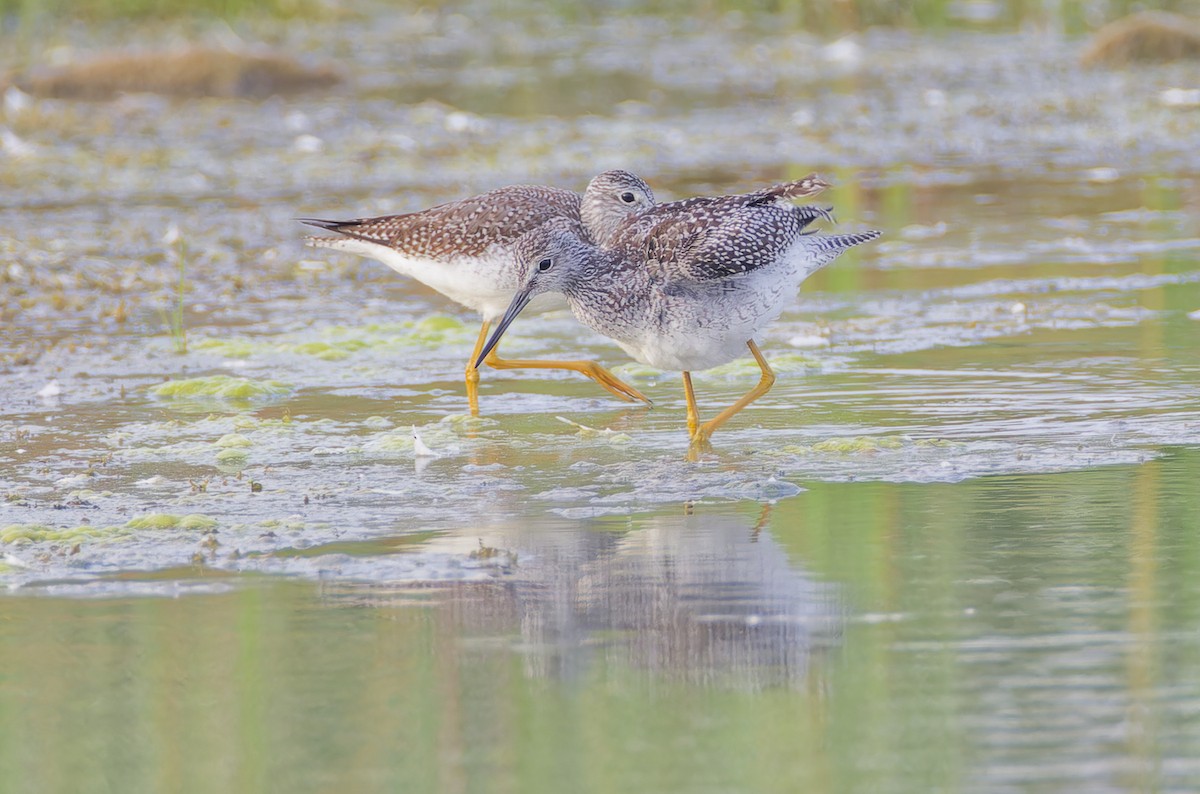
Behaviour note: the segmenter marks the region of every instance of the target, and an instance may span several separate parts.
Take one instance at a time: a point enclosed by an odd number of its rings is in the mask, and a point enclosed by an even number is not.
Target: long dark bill
[[[480,367],[484,360],[497,344],[508,327],[532,299],[532,286],[527,286],[516,294],[505,313],[499,322],[495,330],[483,348],[475,364],[476,370]]]

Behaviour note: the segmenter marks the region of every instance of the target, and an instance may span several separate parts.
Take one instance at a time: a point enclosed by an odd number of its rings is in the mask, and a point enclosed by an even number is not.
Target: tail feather
[[[751,194],[754,198],[753,203],[787,203],[791,201],[816,195],[832,186],[813,172],[799,180],[777,184],[762,189]]]
[[[817,220],[823,220],[830,223],[836,223],[833,213],[833,207],[828,207],[824,208],[812,205],[798,206],[792,207],[792,211],[797,215],[801,223],[801,229],[803,229],[812,223]]]
[[[295,218],[301,223],[328,231],[335,232],[343,237],[334,238],[309,236],[305,238],[306,244],[321,247],[336,247],[335,242],[348,238],[375,244],[388,245],[392,239],[394,219],[401,216],[387,216],[378,218],[361,218],[349,220],[332,220],[313,218]]]
[[[881,236],[881,232],[876,230],[869,230],[861,232],[833,235],[805,234],[801,239],[805,248],[809,253],[809,260],[807,265],[804,269],[804,278],[830,264],[849,248],[874,240]]]
[[[348,221],[341,221],[312,218],[295,218],[295,220],[304,224],[330,231],[338,231],[343,227],[353,225],[360,222],[356,220]]]
[[[839,254],[847,249],[876,239],[881,236],[882,232],[877,230],[869,230],[862,232],[845,234],[822,236],[814,238],[819,244],[822,250],[832,250]]]
[[[348,239],[344,236],[334,237],[323,237],[307,235],[302,239],[305,245],[311,247],[317,247],[334,248],[338,247],[339,242]],[[299,222],[328,231],[338,231],[343,226],[348,222],[313,218],[295,218]]]

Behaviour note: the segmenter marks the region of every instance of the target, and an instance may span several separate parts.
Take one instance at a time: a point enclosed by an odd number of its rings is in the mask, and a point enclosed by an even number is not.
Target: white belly
[[[503,315],[517,291],[524,283],[520,267],[505,247],[497,246],[480,256],[466,256],[445,260],[411,256],[381,244],[350,238],[329,239],[321,238],[313,242],[318,245],[376,259],[401,274],[414,279],[458,303],[481,314],[484,320],[493,321]],[[565,297],[557,294],[545,294],[533,299],[526,311],[540,312],[566,307]]]
[[[726,334],[714,337],[678,333],[670,335],[645,335],[635,341],[618,343],[632,358],[657,369],[672,371],[701,371],[727,363],[748,354],[747,343],[753,337],[740,334]]]
[[[611,336],[636,360],[658,369],[680,371],[700,371],[721,365],[748,355],[747,343],[756,338],[796,297],[796,283],[785,274],[763,272],[752,274],[732,285],[728,282],[720,286],[704,285],[688,292],[670,291],[653,285],[651,296],[633,317],[622,326],[613,325],[600,331]]]

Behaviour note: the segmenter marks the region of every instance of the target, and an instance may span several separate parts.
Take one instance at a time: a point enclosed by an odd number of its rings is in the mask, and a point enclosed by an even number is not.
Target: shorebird
[[[879,231],[824,236],[805,229],[816,219],[833,220],[829,210],[811,206],[793,206],[779,186],[747,195],[700,198],[658,205],[624,222],[603,250],[582,239],[568,223],[550,222],[522,237],[515,248],[529,275],[526,284],[518,291],[478,358],[483,359],[529,302],[547,292],[562,292],[578,320],[615,341],[633,358],[657,369],[682,371],[692,449],[705,446],[714,431],[771,388],[776,377],[753,339],[793,301],[800,283],[849,248],[878,238]],[[761,369],[761,381],[735,403],[701,424],[689,373],[723,364],[743,355],[747,347]]]
[[[525,270],[519,265],[513,246],[519,237],[554,219],[588,242],[603,246],[627,218],[655,205],[652,191],[643,180],[628,171],[610,170],[592,179],[583,195],[558,188],[528,185],[509,186],[414,213],[339,221],[310,218],[297,219],[303,223],[339,234],[335,237],[311,236],[305,239],[307,245],[344,251],[375,259],[481,314],[482,325],[475,347],[464,371],[470,412],[478,415],[478,367],[484,363],[495,369],[534,368],[575,370],[589,377],[623,400],[650,402],[639,390],[623,382],[594,361],[549,361],[500,359],[494,345],[480,355],[490,326],[501,315],[525,281]],[[542,311],[566,306],[561,296],[548,294],[538,298],[531,308]]]

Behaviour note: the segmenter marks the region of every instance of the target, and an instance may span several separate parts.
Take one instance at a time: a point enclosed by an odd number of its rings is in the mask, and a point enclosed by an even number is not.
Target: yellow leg
[[[699,417],[690,372],[683,371],[683,378],[687,411],[687,419],[689,435],[692,439],[686,458],[689,462],[698,462],[702,453],[710,451],[712,446],[706,441],[696,441],[696,436],[699,425]]]
[[[775,381],[775,376],[768,363],[762,355],[755,343],[751,340],[747,344],[750,351],[761,368],[761,375],[759,383],[732,405],[721,412],[715,417],[702,425],[692,434],[692,444],[703,444],[707,442],[713,432],[746,406],[769,391]]]
[[[481,330],[474,349],[467,363],[465,370],[465,380],[470,412],[472,416],[479,416],[478,392],[479,374],[475,364],[486,341],[490,323],[486,321],[482,325]]]
[[[689,436],[695,436],[699,425],[699,420],[693,386],[689,372],[685,371],[682,374],[684,383],[685,395],[687,410],[687,419]]]
[[[635,388],[621,381],[604,368],[592,361],[536,360],[505,360],[498,357],[497,348],[493,348],[483,362],[496,369],[515,369],[520,368],[543,369],[563,369],[579,372],[594,380],[616,396],[631,402],[638,400],[651,405],[651,401]]]

